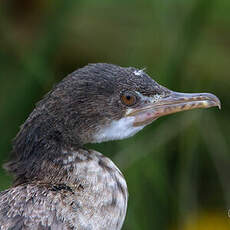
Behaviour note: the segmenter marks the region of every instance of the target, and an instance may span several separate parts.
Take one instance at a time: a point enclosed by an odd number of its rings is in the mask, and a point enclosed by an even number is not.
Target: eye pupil
[[[127,106],[131,106],[135,104],[136,102],[136,96],[132,93],[127,92],[122,95],[121,96],[121,100],[123,104]]]

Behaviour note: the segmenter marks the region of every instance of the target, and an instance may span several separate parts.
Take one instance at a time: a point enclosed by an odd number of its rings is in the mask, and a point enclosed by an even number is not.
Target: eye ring
[[[123,94],[122,92],[121,99],[122,103],[127,106],[131,106],[135,104],[136,104],[137,100],[137,98],[135,94],[131,92],[124,92]]]

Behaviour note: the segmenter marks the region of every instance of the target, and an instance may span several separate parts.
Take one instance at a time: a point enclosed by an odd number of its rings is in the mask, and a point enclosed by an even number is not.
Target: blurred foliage
[[[208,230],[216,229],[221,230],[230,229],[230,219],[227,214],[230,207],[230,140],[229,129],[230,102],[229,98],[230,82],[229,72],[230,60],[230,0],[224,0],[163,0],[109,0],[88,1],[64,0],[49,1],[41,0],[12,0],[0,2],[0,126],[2,134],[0,140],[0,165],[7,161],[11,148],[11,141],[18,131],[19,127],[33,109],[36,102],[57,82],[70,72],[89,63],[96,62],[106,62],[125,66],[146,67],[148,73],[160,83],[176,91],[200,92],[205,91],[213,92],[221,99],[223,108],[220,112],[215,108],[207,110],[186,112],[163,118],[148,127],[131,139],[89,146],[104,153],[113,159],[123,172],[127,180],[130,195],[127,216],[123,229],[141,230],[148,229]],[[0,174],[0,189],[2,190],[10,186],[12,179],[2,168]]]

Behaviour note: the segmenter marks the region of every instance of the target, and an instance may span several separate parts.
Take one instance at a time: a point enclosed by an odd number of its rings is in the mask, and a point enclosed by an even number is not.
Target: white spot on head
[[[155,103],[159,101],[163,96],[164,95],[156,94],[152,96],[145,96],[142,94],[136,91],[136,92],[141,99],[142,101],[146,101],[151,103]]]
[[[95,134],[93,141],[95,143],[99,143],[105,141],[114,140],[118,140],[130,137],[137,133],[139,131],[145,127],[143,126],[136,126],[138,127],[133,126],[134,120],[136,118],[132,117],[124,117],[119,120],[115,121],[112,121],[110,125],[101,129],[98,133]]]
[[[144,69],[140,69],[142,70],[135,70],[133,73],[137,76],[142,76],[144,73]]]
[[[157,94],[151,97],[151,102],[155,102],[155,103],[159,101],[162,97],[162,95]]]

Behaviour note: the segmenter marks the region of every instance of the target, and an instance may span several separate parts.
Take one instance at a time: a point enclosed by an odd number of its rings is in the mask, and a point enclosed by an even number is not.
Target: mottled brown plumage
[[[15,176],[14,186],[0,193],[0,230],[13,229],[44,229],[111,230],[117,230],[121,229],[126,213],[128,193],[126,183],[122,174],[110,159],[93,150],[88,150],[83,147],[83,144],[125,138],[131,136],[159,117],[167,114],[199,107],[209,107],[219,105],[219,100],[212,94],[181,94],[173,92],[155,82],[144,72],[131,67],[123,68],[115,65],[99,63],[89,65],[72,73],[55,86],[39,103],[22,126],[14,141],[12,159],[5,168]]]

